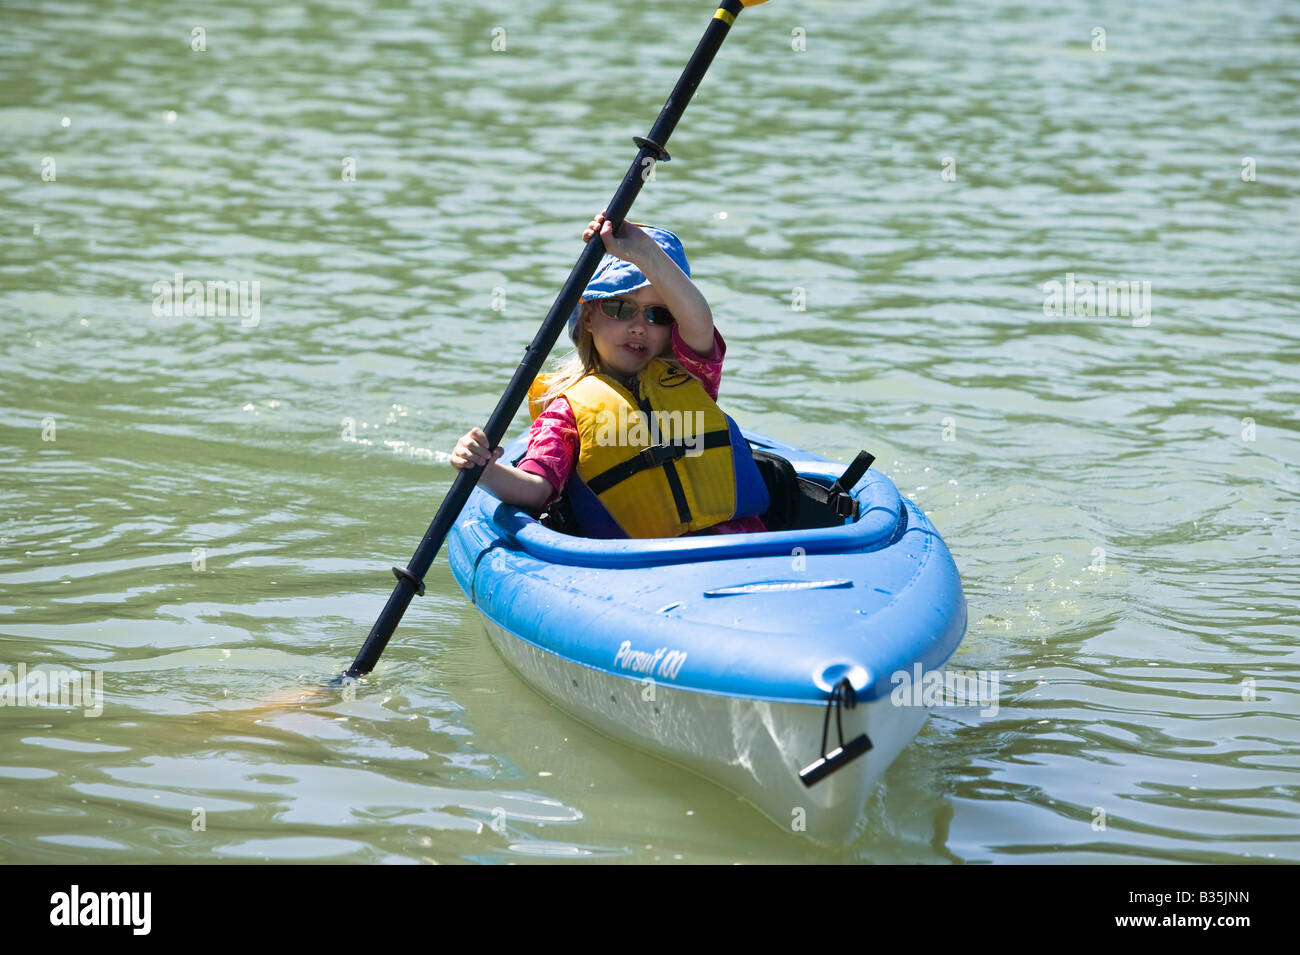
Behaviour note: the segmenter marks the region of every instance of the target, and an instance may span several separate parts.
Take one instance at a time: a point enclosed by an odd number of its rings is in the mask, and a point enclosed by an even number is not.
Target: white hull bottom
[[[926,707],[893,705],[888,696],[841,711],[845,741],[866,732],[874,747],[809,788],[799,780],[798,772],[819,757],[826,705],[760,701],[689,691],[634,676],[617,676],[560,658],[517,637],[485,617],[489,636],[498,653],[535,689],[566,712],[611,737],[689,769],[744,798],[784,830],[839,845],[852,839],[862,818],[865,802],[896,756],[918,733],[927,717]],[[833,713],[826,746],[831,750],[839,744]]]

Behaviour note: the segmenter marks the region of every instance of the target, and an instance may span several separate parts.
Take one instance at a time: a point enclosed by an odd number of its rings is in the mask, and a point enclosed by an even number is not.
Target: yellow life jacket
[[[737,518],[764,513],[770,504],[767,489],[737,424],[716,405],[695,377],[657,357],[636,377],[637,395],[611,375],[591,373],[562,392],[573,410],[581,445],[566,491],[584,537],[675,537]],[[537,398],[545,389],[545,377],[540,375],[530,391],[530,411],[534,418],[541,411]]]

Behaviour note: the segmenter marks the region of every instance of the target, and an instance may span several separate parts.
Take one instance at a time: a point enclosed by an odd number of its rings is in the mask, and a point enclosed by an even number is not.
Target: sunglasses
[[[642,310],[641,306],[626,300],[616,299],[608,299],[600,301],[600,306],[605,315],[612,319],[619,321],[629,321]],[[668,308],[664,306],[651,306],[643,309],[649,324],[659,326],[671,326],[675,320]]]

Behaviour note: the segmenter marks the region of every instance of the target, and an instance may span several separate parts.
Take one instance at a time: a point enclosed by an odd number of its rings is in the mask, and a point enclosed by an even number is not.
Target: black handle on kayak
[[[810,787],[874,747],[865,732],[845,743],[840,712],[844,708],[853,709],[857,705],[856,692],[846,676],[833,687],[825,713],[820,757],[799,772],[799,778],[806,787]],[[831,709],[835,711],[837,731],[840,745],[830,752],[826,751]]]
[[[667,161],[666,144],[739,12],[757,0],[722,0],[693,54],[647,137],[634,137],[638,153],[611,201],[606,205],[606,217],[617,231],[643,186],[648,160]],[[423,579],[483,471],[482,465],[460,470],[407,567],[393,569],[398,582],[350,669],[330,682],[337,683],[371,672],[416,593],[424,594]],[[492,448],[498,446],[603,255],[603,242],[596,235],[588,242],[484,429]]]

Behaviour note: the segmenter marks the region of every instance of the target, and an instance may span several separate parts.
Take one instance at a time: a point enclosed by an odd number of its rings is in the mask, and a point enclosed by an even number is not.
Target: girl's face
[[[591,331],[596,350],[607,370],[626,375],[638,374],[656,357],[668,350],[671,339],[671,326],[655,325],[648,322],[644,308],[665,303],[651,285],[634,292],[618,297],[642,307],[629,319],[616,319],[605,314],[598,302],[590,303],[584,311],[582,319],[584,326]]]

